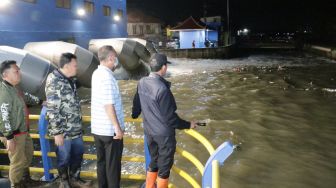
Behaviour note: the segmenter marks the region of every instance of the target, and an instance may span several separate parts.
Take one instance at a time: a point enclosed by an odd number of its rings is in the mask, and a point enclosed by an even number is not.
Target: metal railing
[[[219,164],[223,164],[225,159],[233,153],[233,147],[231,143],[227,142],[223,143],[216,151],[212,144],[201,134],[194,130],[184,130],[184,132],[194,138],[202,144],[209,153],[210,157],[205,166],[194,155],[179,147],[176,148],[176,152],[183,157],[191,162],[197,169],[202,176],[202,188],[219,188],[220,186]],[[48,121],[46,119],[46,108],[43,108],[40,115],[30,115],[29,120],[38,120],[39,128],[39,134],[30,134],[33,139],[39,139],[40,141],[41,151],[34,151],[34,156],[42,157],[43,167],[44,168],[30,167],[30,172],[40,173],[44,173],[43,179],[46,181],[51,181],[55,178],[53,174],[57,174],[57,170],[52,168],[51,158],[56,156],[55,152],[51,152],[49,140],[51,139],[47,134]],[[146,142],[146,139],[139,139],[124,137],[124,144],[144,144],[145,157],[135,157],[123,156],[121,161],[134,162],[146,162],[146,170],[150,161],[150,157]],[[201,186],[189,173],[174,165],[173,164],[172,171],[173,171],[184,179],[194,188],[201,188]],[[145,181],[146,177],[144,174],[122,174],[121,178],[124,179]],[[80,176],[87,177],[96,178],[97,176],[96,172],[90,171],[82,171]],[[82,158],[89,160],[96,160],[98,156],[91,154],[84,154]],[[137,119],[125,118],[125,122],[142,123],[142,119]],[[94,142],[93,136],[83,136],[83,142]],[[91,116],[83,116],[83,122],[91,122]],[[0,165],[0,170],[9,170],[9,166]],[[0,149],[0,154],[7,154],[7,150],[3,149]],[[177,187],[173,184],[169,184],[169,187]]]

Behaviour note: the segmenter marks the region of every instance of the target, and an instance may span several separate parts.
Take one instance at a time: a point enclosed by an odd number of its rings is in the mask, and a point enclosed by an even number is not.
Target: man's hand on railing
[[[59,135],[54,136],[55,141],[55,145],[58,146],[63,146],[64,144],[64,138],[63,134],[59,134]]]

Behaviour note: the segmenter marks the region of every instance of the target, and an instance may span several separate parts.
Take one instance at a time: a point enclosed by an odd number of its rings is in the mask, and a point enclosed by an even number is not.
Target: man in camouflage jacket
[[[31,181],[29,173],[29,167],[32,161],[33,153],[33,144],[32,139],[29,134],[29,113],[26,104],[33,105],[42,104],[42,101],[38,99],[38,98],[27,93],[24,93],[15,87],[21,82],[21,77],[20,70],[15,61],[8,60],[1,63],[0,70],[1,75],[0,84],[0,135],[0,140],[6,147],[8,151],[8,155],[10,162],[9,178],[11,182],[11,187],[23,187],[35,185],[38,182]]]
[[[60,177],[60,187],[84,187],[89,186],[90,183],[80,179],[80,173],[81,163],[83,159],[84,147],[82,137],[82,117],[80,104],[80,100],[77,93],[76,82],[74,78],[77,73],[77,60],[76,56],[70,53],[64,53],[61,57],[59,68],[48,75],[45,91],[46,91],[47,103],[47,114],[49,122],[49,126],[48,128],[50,136],[54,137],[55,141],[57,158],[57,166]]]

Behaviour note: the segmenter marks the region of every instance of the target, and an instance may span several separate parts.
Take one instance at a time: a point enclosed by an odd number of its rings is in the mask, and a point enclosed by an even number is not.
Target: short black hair
[[[117,56],[117,53],[113,47],[109,45],[104,45],[106,46],[101,46],[103,47],[99,48],[98,53],[98,57],[99,61],[105,61],[109,56],[111,52],[114,53],[115,56]]]
[[[2,78],[3,73],[7,70],[11,68],[11,65],[16,64],[16,61],[12,60],[6,60],[2,62],[0,66],[0,73]]]
[[[59,64],[59,68],[63,68],[64,66],[65,65],[70,63],[72,59],[77,59],[77,58],[74,54],[70,53],[63,53],[61,56]]]

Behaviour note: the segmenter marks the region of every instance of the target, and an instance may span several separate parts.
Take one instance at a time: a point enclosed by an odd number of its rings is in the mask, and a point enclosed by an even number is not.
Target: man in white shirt
[[[92,76],[91,103],[91,128],[94,135],[97,152],[97,172],[99,188],[120,188],[121,166],[121,160],[123,148],[124,120],[123,109],[121,97],[119,90],[118,84],[112,73],[119,64],[116,51],[114,50],[112,46],[102,46],[98,52],[98,57],[100,61],[100,65],[94,72]]]

